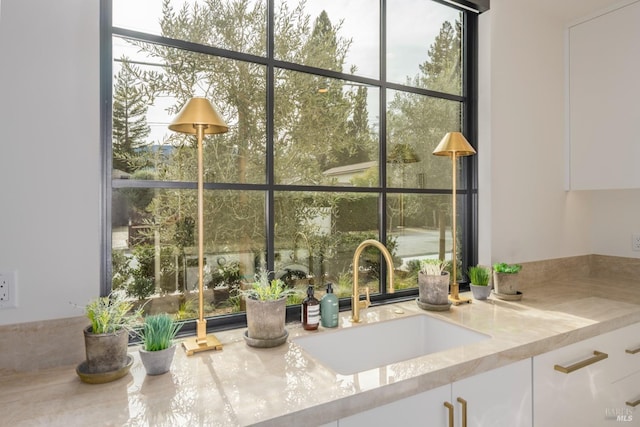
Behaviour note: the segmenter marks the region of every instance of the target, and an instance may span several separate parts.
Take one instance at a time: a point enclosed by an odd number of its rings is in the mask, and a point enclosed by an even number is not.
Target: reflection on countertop
[[[245,329],[225,331],[216,334],[225,347],[222,351],[202,353],[188,357],[178,349],[170,373],[155,377],[146,376],[136,348],[131,347],[134,363],[128,375],[112,384],[92,385],[82,383],[75,374],[75,365],[0,377],[0,397],[3,402],[3,423],[14,426],[39,425],[56,426],[83,425],[171,426],[318,425],[481,372],[489,370],[640,321],[640,284],[634,283],[621,289],[615,282],[601,278],[568,278],[523,287],[523,300],[514,302],[491,299],[453,307],[447,312],[424,312],[412,301],[368,308],[360,313],[364,324],[422,313],[459,324],[492,336],[488,340],[349,375],[338,375],[306,354],[292,339],[300,335],[332,333],[332,330],[304,331],[299,324],[288,325],[290,339],[285,345],[270,349],[248,348],[242,337]],[[351,324],[348,312],[342,312],[340,328],[361,326]]]

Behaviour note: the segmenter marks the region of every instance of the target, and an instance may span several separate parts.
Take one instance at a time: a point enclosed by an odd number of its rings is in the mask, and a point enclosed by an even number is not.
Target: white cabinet
[[[357,426],[425,426],[444,427],[449,426],[450,416],[454,421],[454,427],[527,427],[532,425],[532,408],[531,359],[526,359],[501,368],[476,375],[449,385],[443,386],[342,419],[338,421],[338,427]],[[451,406],[451,410],[447,409],[445,402]],[[463,421],[466,415],[466,426]]]
[[[640,346],[640,323],[573,344],[533,358],[533,370],[534,424],[541,427],[555,425],[595,426],[606,425],[607,421],[616,420],[617,416],[626,414],[632,407],[625,402],[632,404],[640,398],[640,352],[635,352]],[[640,416],[634,423],[630,425],[640,425]]]
[[[568,29],[568,127],[570,142],[570,155],[567,163],[570,170],[570,190],[621,189],[640,188],[640,168],[636,167],[640,159],[640,145],[638,141],[637,125],[640,120],[640,108],[637,101],[640,96],[640,85],[636,84],[640,61],[638,47],[640,40],[640,2],[636,2],[574,25]]]
[[[531,359],[526,359],[498,369],[473,376],[452,384],[452,399],[459,405],[458,398],[463,398],[467,403],[467,427],[525,427],[532,426],[532,395],[531,372]],[[464,427],[460,422],[461,418],[457,412],[455,419],[455,426]]]

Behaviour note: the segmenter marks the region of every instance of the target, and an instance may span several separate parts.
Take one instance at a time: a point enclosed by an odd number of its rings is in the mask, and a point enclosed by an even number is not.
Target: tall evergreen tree
[[[116,76],[113,93],[113,122],[112,126],[113,144],[113,168],[129,173],[133,172],[146,164],[145,153],[140,150],[149,145],[147,140],[150,130],[146,120],[147,106],[148,101],[142,90],[142,85],[137,79],[135,75],[137,71],[125,58],[122,62],[122,67]]]

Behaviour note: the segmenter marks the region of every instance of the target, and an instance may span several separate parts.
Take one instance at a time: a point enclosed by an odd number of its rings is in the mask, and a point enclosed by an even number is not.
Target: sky
[[[387,0],[387,79],[397,83],[404,83],[407,76],[414,76],[419,72],[418,65],[427,60],[427,51],[437,35],[443,22],[447,20],[453,22],[460,14],[454,9],[428,0]],[[379,0],[306,0],[305,12],[312,16],[311,23],[324,9],[334,25],[344,19],[339,36],[353,39],[346,61],[344,72],[348,73],[352,65],[357,66],[357,73],[366,77],[377,78],[379,73],[379,24]],[[113,0],[113,25],[156,34],[160,33],[159,22],[162,0]],[[152,130],[150,138],[155,141],[163,140],[168,133],[167,126],[171,119],[164,111],[171,99],[159,100],[149,109],[148,120]],[[202,0],[171,0],[175,10],[179,10],[184,4],[202,3]],[[298,0],[276,0],[276,8],[283,3],[288,3],[291,10],[298,4]],[[135,51],[129,47],[128,57],[135,57]],[[371,110],[377,112],[377,106],[370,106]],[[262,0],[249,0],[253,2]]]

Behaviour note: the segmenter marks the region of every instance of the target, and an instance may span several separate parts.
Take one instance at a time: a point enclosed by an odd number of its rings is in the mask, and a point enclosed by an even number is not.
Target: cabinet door
[[[377,407],[339,420],[338,427],[400,426],[404,427],[421,426],[447,426],[448,414],[443,402],[451,400],[451,385],[445,385],[404,399]]]
[[[615,381],[628,376],[636,372],[640,371],[640,324],[634,324],[603,335],[602,334],[603,346],[606,350],[610,360],[610,380]]]
[[[611,382],[610,374],[612,362],[609,358],[600,360],[594,352],[606,353],[609,347],[603,336],[590,339],[549,352],[533,358],[533,378],[534,420],[536,426],[544,427],[549,426],[584,426],[603,425],[606,411],[610,404],[609,399],[610,395],[609,389]],[[565,368],[575,366],[582,362],[585,366],[568,373],[561,372],[555,369],[556,364]]]
[[[532,404],[531,359],[526,359],[521,361],[456,382],[452,384],[452,399],[455,406],[455,427],[463,427],[463,404],[457,398],[466,400],[467,426],[472,427],[532,427]],[[550,426],[555,424],[546,424]]]

